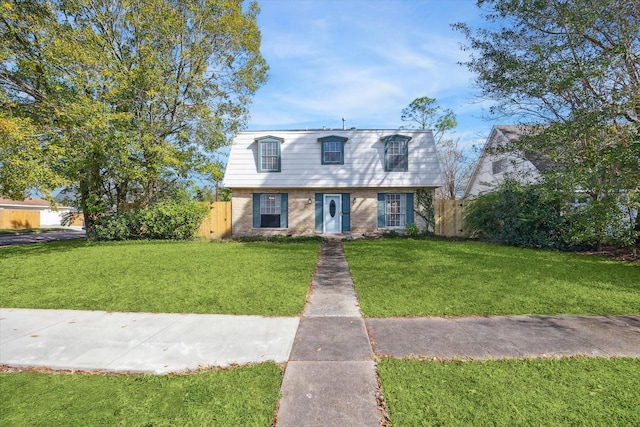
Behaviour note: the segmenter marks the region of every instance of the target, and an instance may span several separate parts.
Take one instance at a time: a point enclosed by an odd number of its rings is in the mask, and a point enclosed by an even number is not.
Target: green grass
[[[596,256],[527,249],[475,242],[395,240],[345,242],[343,246],[349,263],[363,313],[372,317],[401,316],[454,316],[532,314],[640,314],[640,264],[620,262]]]
[[[130,242],[90,243],[79,241],[66,241],[55,243],[25,245],[0,249],[0,307],[23,308],[72,309],[119,311],[238,314],[293,316],[302,311],[319,251],[319,243],[223,243],[201,242]]]
[[[228,370],[183,375],[155,376],[122,376],[45,374],[32,372],[0,374],[0,417],[3,426],[117,426],[271,426],[278,398],[282,374],[280,367],[270,363],[258,365]]]
[[[516,426],[520,425],[559,426],[623,426],[640,425],[640,389],[637,382],[640,377],[640,359],[573,359],[516,360],[476,362],[424,362],[409,360],[384,359],[379,363],[378,368],[391,422],[394,427],[437,426]]]

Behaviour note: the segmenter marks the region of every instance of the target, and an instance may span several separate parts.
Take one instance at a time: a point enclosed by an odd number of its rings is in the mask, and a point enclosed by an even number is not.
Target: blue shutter
[[[260,214],[260,196],[262,196],[258,193],[254,193],[253,196],[253,227],[256,228],[260,228],[261,221]]]
[[[281,199],[280,203],[281,207],[281,211],[280,226],[282,228],[288,228],[288,195],[289,194],[285,193],[280,195]]]
[[[416,223],[415,222],[414,217],[414,193],[407,193],[406,196],[406,223],[407,225]]]
[[[378,228],[384,228],[385,226],[385,194],[383,193],[378,193],[378,210],[377,214],[378,220]]]
[[[409,160],[408,155],[408,140],[404,140],[402,144],[403,146],[404,166],[403,171],[408,171],[408,164]]]
[[[384,170],[386,171],[390,171],[390,170],[388,162],[388,153],[387,155],[388,147],[388,141],[385,137],[384,148]]]
[[[350,231],[350,193],[343,193],[342,196],[342,232],[346,232]]]
[[[277,146],[277,172],[281,172],[281,143],[278,143]]]
[[[323,232],[323,193],[315,193],[315,231],[321,233]]]

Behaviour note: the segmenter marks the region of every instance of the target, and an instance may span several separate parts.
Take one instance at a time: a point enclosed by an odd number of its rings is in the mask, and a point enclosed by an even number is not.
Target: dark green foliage
[[[494,192],[480,196],[469,203],[465,220],[467,230],[471,236],[478,237],[517,246],[545,248],[566,248],[564,237],[567,226],[567,220],[563,213],[564,204],[559,193],[553,192],[541,185],[523,185],[512,179],[508,179]]]
[[[577,190],[588,197],[589,204],[566,210],[571,217],[568,240],[572,244],[589,244],[597,247],[613,239],[619,244],[631,247],[639,238],[635,214],[640,208],[640,145],[640,56],[640,9],[637,1],[617,0],[532,1],[516,0],[478,0],[486,22],[475,29],[464,23],[454,24],[468,39],[469,60],[464,63],[475,75],[481,97],[491,101],[490,111],[500,117],[511,117],[522,124],[532,125],[529,135],[509,143],[509,150],[522,153],[535,153],[537,157],[548,160],[550,169],[541,171],[547,181],[564,190],[566,195]]]
[[[156,204],[127,211],[120,211],[100,217],[98,221],[89,231],[89,238],[93,240],[120,240],[143,239],[167,239],[182,240],[194,237],[208,210],[207,206],[198,202],[174,201],[166,201]]]

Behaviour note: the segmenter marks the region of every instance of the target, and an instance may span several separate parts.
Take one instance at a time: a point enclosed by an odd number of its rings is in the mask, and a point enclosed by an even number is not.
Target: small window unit
[[[321,164],[326,165],[344,165],[344,143],[349,139],[338,136],[328,136],[326,137],[318,138],[318,140],[321,144]]]
[[[281,145],[284,140],[280,138],[269,136],[256,139],[258,146],[258,172],[281,172]]]
[[[378,228],[405,229],[407,225],[414,224],[414,193],[378,193]]]
[[[386,194],[385,207],[385,227],[392,228],[405,227],[406,223],[406,209],[405,194]]]
[[[260,201],[260,228],[279,228],[281,221],[281,194],[261,194]]]
[[[398,172],[396,171],[404,172],[408,171],[408,143],[411,138],[407,136],[399,135],[393,135],[381,138],[385,145],[384,150],[385,171],[390,172]]]
[[[495,175],[502,173],[507,170],[506,169],[508,164],[508,160],[505,158],[506,159],[502,159],[495,161],[492,162],[492,174]]]
[[[253,193],[253,228],[288,228],[288,194],[284,193]]]

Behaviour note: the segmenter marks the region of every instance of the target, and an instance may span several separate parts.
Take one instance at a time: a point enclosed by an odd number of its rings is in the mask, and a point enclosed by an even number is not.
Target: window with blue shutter
[[[408,142],[410,141],[411,137],[400,135],[394,135],[390,136],[384,137],[382,139],[385,145],[384,150],[384,163],[385,171],[389,172],[404,171],[404,172],[408,171],[408,166],[409,162],[408,155]]]
[[[270,136],[264,136],[266,137],[257,138],[256,141],[258,145],[258,157],[257,162],[258,172],[281,172],[281,144],[285,141],[281,138]]]
[[[414,193],[378,193],[378,228],[405,228],[407,224],[414,224]]]
[[[253,228],[288,228],[288,194],[272,193],[253,193]]]
[[[328,165],[334,164],[339,165],[344,165],[344,144],[349,138],[331,135],[326,137],[318,138],[318,141],[321,145],[321,164]]]

